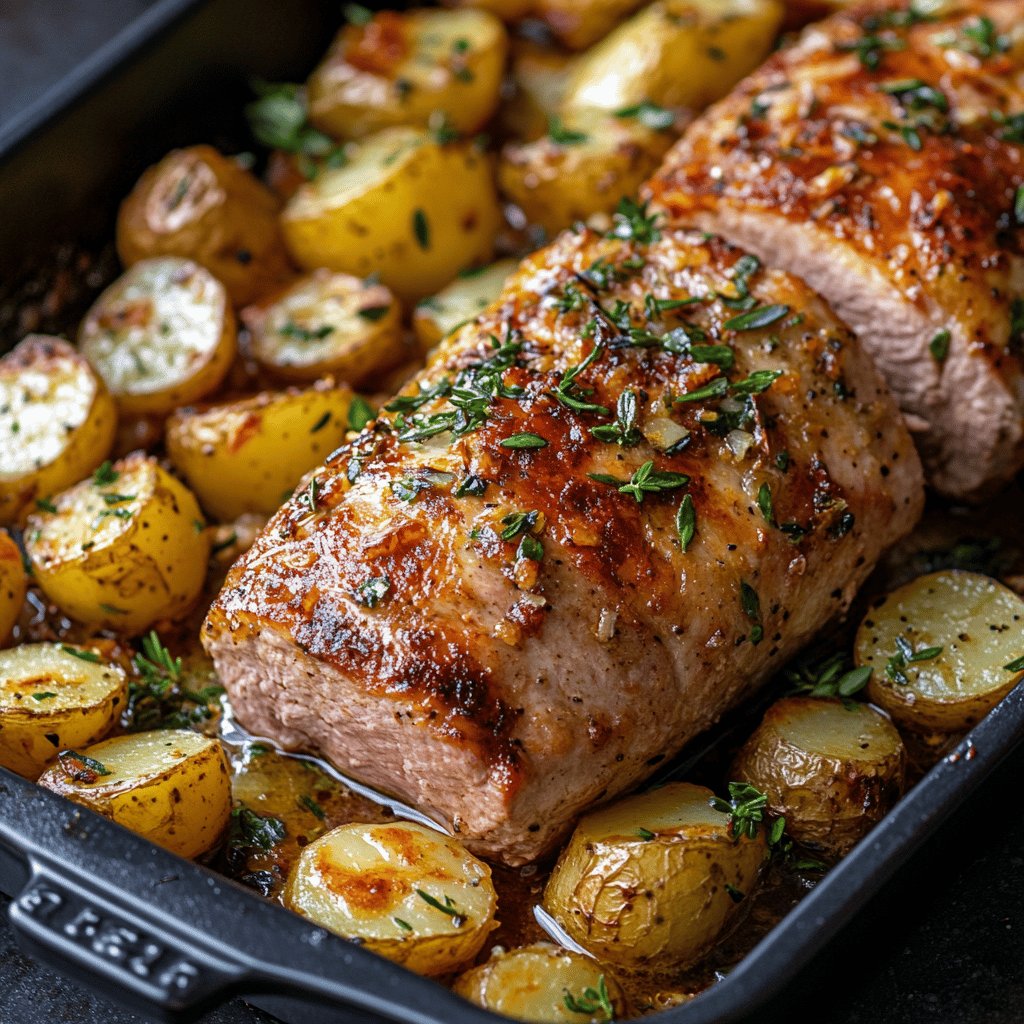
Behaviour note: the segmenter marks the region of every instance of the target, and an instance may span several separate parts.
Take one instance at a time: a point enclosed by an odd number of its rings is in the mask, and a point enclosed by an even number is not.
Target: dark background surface
[[[1024,1021],[1024,807],[1020,798],[1024,758],[1023,751],[1008,761],[984,788],[864,910],[856,922],[828,946],[776,1003],[751,1015],[751,1022],[820,1022],[826,1024],[1017,1024]],[[0,0],[0,127],[42,100],[59,77],[104,46],[112,30],[151,7],[151,0]],[[6,922],[6,901],[0,900],[0,1024],[139,1024],[141,1019],[89,994],[20,955]],[[203,1018],[203,1024],[268,1024],[271,1018],[236,1001]]]

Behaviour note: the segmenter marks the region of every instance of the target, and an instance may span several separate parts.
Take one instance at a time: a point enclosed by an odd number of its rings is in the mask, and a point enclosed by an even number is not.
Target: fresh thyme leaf
[[[945,361],[948,355],[951,337],[951,333],[948,329],[943,329],[936,334],[929,343],[929,349],[930,353],[937,363],[941,363]]]
[[[106,460],[94,471],[92,479],[93,484],[98,487],[108,486],[114,483],[120,477],[120,473],[114,470],[110,461]]]
[[[281,336],[295,340],[308,342],[323,339],[335,331],[335,327],[329,324],[325,324],[315,328],[306,328],[289,319],[281,327],[278,332]]]
[[[677,511],[675,522],[678,536],[680,541],[682,552],[685,553],[695,534],[696,528],[696,517],[695,508],[691,497],[688,493],[683,498]]]
[[[299,805],[304,808],[314,815],[318,820],[325,820],[326,814],[322,807],[311,797],[305,794],[300,797]]]
[[[756,838],[760,824],[764,820],[767,803],[767,796],[753,786],[747,783],[733,781],[728,784],[729,800],[714,796],[709,800],[709,804],[713,809],[730,816],[729,829],[736,840],[745,835],[751,839]]]
[[[634,118],[644,126],[654,131],[663,131],[672,127],[675,122],[675,115],[670,111],[645,100],[638,104],[616,110],[613,115],[621,119]]]
[[[589,135],[583,132],[570,129],[565,126],[561,118],[556,115],[550,115],[548,119],[547,133],[549,138],[559,146],[570,146],[584,143],[589,140]]]
[[[368,307],[360,309],[357,314],[359,317],[370,322],[377,322],[387,315],[391,308],[391,304],[384,304],[380,305]]]
[[[656,837],[656,833],[640,826],[637,830],[637,834],[639,838],[646,842],[653,841]]]
[[[313,476],[310,481],[305,495],[306,501],[310,512],[315,513],[317,510],[320,488],[318,477]]]
[[[718,365],[721,369],[728,371],[734,364],[734,352],[730,347],[723,345],[707,345],[699,344],[690,346],[689,353],[694,362]]]
[[[513,512],[503,517],[501,521],[505,528],[500,534],[501,541],[509,541],[523,533],[527,533],[533,529],[539,520],[539,512],[535,510],[525,512]]]
[[[35,500],[35,506],[40,510],[50,514],[57,514],[58,510],[57,507],[50,498],[40,498]]]
[[[58,696],[57,693],[50,691],[31,693],[31,697],[38,702]]]
[[[419,897],[431,907],[449,916],[452,920],[453,925],[457,928],[461,926],[465,921],[463,915],[459,913],[454,902],[446,895],[443,903],[432,895],[421,889],[415,890]]]
[[[625,388],[617,401],[615,422],[591,428],[590,433],[600,440],[626,447],[634,446],[640,443],[642,436],[637,426],[638,408],[637,392],[633,389]]]
[[[227,845],[237,851],[248,849],[268,851],[287,836],[287,830],[284,822],[274,817],[261,815],[244,806],[240,806],[232,811],[231,826]]]
[[[425,251],[430,248],[430,229],[428,220],[425,213],[422,209],[418,208],[413,212],[413,234],[420,248]]]
[[[648,460],[633,473],[629,481],[623,481],[610,475],[600,474],[587,474],[595,481],[617,487],[619,492],[633,496],[637,503],[642,503],[646,494],[656,494],[684,487],[689,483],[690,478],[684,474],[655,470],[653,460]]]
[[[563,1000],[565,1007],[571,1012],[610,1022],[614,1020],[614,1008],[607,987],[605,975],[600,974],[598,981],[597,989],[587,986],[579,997],[575,996],[568,991],[564,993]]]
[[[58,753],[58,761],[62,770],[71,780],[87,783],[92,783],[102,776],[107,776],[112,774],[103,763],[88,756],[72,750],[63,750]]]
[[[488,481],[478,476],[472,475],[468,475],[459,484],[455,492],[456,497],[472,496],[477,497],[482,496],[485,492],[488,486]]]
[[[538,449],[546,447],[548,443],[545,439],[534,433],[530,432],[520,432],[510,436],[499,442],[499,446],[505,448],[515,450],[521,450]]]
[[[767,390],[775,380],[782,376],[782,371],[776,370],[758,370],[753,372],[747,377],[730,385],[729,389],[732,394],[745,395],[759,394]]]
[[[355,395],[349,407],[347,421],[348,429],[352,431],[362,431],[370,421],[376,417],[376,410],[363,396]]]
[[[741,581],[740,588],[740,598],[741,606],[748,619],[754,623],[750,632],[750,640],[755,646],[760,643],[763,638],[764,632],[761,620],[761,609],[759,596],[754,588],[745,581]]]
[[[753,309],[727,320],[723,325],[723,329],[739,332],[751,331],[764,328],[782,319],[789,314],[791,308],[787,305],[776,304]]]
[[[544,551],[543,544],[535,537],[530,534],[525,534],[522,538],[517,553],[517,558],[523,558],[537,562],[543,561]]]
[[[723,376],[719,376],[691,392],[673,397],[673,401],[677,403],[685,403],[699,401],[703,401],[707,399],[723,397],[728,393],[729,387],[727,379]]]
[[[1014,673],[1024,671],[1024,655],[1003,666],[1004,670]]]
[[[649,213],[647,202],[640,203],[628,197],[622,197],[613,216],[613,226],[608,236],[623,239],[631,239],[642,244],[648,244],[658,241],[661,237],[659,226],[660,215]]]
[[[391,919],[402,931],[410,933],[413,932],[413,927],[403,919],[396,916]]]
[[[761,484],[757,497],[757,503],[764,519],[769,525],[774,525],[774,511],[773,500],[769,484],[766,482]]]

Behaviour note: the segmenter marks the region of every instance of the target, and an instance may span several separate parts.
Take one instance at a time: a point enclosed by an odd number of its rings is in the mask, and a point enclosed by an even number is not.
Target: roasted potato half
[[[425,128],[440,117],[446,128],[463,135],[480,130],[497,108],[507,49],[507,35],[501,22],[487,11],[470,9],[452,11],[427,9],[404,12],[381,11],[365,24],[349,24],[340,31],[326,57],[310,77],[307,85],[310,122],[333,137],[359,139],[389,127],[406,126]]]
[[[27,578],[20,550],[9,534],[0,528],[0,647],[7,642],[23,607],[27,591]]]
[[[163,257],[139,261],[101,294],[82,322],[79,332],[79,348],[103,379],[122,412],[130,416],[159,416],[183,404],[197,400],[217,390],[228,372],[236,352],[236,322],[223,285],[204,268],[189,260],[178,257]]]
[[[180,856],[194,859],[217,845],[229,824],[231,809],[230,768],[221,742],[189,730],[159,730],[120,736],[83,749],[61,751],[57,763],[39,779],[39,784],[95,811]]]
[[[42,499],[80,480],[106,458],[113,444],[117,422],[116,407],[105,386],[85,358],[63,339],[31,334],[0,360],[0,523],[17,521],[34,499]]]
[[[623,196],[632,196],[656,168],[672,140],[668,133],[647,128],[639,119],[600,112],[587,112],[566,116],[565,121],[553,121],[548,134],[531,142],[507,144],[502,150],[498,177],[502,192],[522,209],[530,223],[542,225],[549,235],[598,213],[611,213]]]
[[[766,795],[771,813],[785,817],[788,834],[796,841],[832,856],[842,856],[886,814],[902,793],[906,755],[899,733],[886,717],[867,704],[795,696],[778,701],[769,708],[759,726],[736,757],[731,777],[749,783]]]
[[[488,157],[470,143],[441,145],[426,133],[400,127],[377,134],[356,149],[348,166],[323,172],[296,192],[283,212],[283,229],[292,255],[305,269],[327,268],[365,277],[374,272],[403,299],[415,301],[447,284],[460,269],[488,261],[501,218]]]
[[[507,137],[532,140],[546,134],[551,117],[561,113],[561,103],[574,60],[572,56],[528,40],[518,40],[513,51],[509,75],[511,96],[502,104],[499,113],[500,125]]]
[[[173,151],[143,174],[119,210],[116,235],[118,253],[126,266],[155,256],[177,256],[192,260],[209,270],[225,287],[234,305],[245,305],[285,280],[290,273],[278,223],[278,201],[272,192],[235,161],[206,145]]]
[[[350,275],[321,269],[297,281],[267,302],[247,309],[241,314],[251,334],[251,353],[264,368],[289,380],[314,381],[328,374],[357,385],[403,361],[409,354],[402,337],[401,308],[390,290],[380,284],[372,284]]]
[[[783,5],[776,0],[659,0],[629,19],[580,57],[570,77],[563,102],[567,109],[595,108],[614,111],[635,106],[645,101],[666,107],[698,110],[723,96],[745,75],[759,64],[771,49],[783,15]]]
[[[464,850],[456,841],[424,826],[403,822],[380,824],[350,824],[335,829],[306,846],[290,874],[283,897],[286,906],[346,938],[357,939],[372,950],[421,974],[446,974],[473,960],[493,927],[497,899],[488,866]]]
[[[419,303],[414,312],[413,327],[424,354],[460,326],[474,318],[498,298],[505,283],[518,264],[516,260],[508,259],[464,273],[435,295]]]
[[[713,795],[706,787],[676,783],[613,803],[582,818],[559,859],[544,892],[543,906],[574,940],[600,960],[632,969],[661,970],[691,965],[707,953],[738,915],[742,899],[756,887],[768,847],[761,828],[755,838],[732,836],[727,816],[709,806]]]
[[[137,452],[111,465],[103,464],[93,477],[54,497],[50,507],[30,515],[24,542],[36,581],[49,599],[72,619],[128,635],[141,632],[160,619],[179,617],[192,606],[203,587],[211,544],[194,494],[152,458]]]
[[[28,779],[35,779],[56,760],[60,750],[94,743],[110,731],[127,698],[126,675],[119,667],[105,663],[99,656],[87,649],[53,643],[22,644],[0,653],[0,764]]]
[[[574,50],[584,50],[602,39],[625,18],[643,4],[644,0],[535,0],[534,15],[544,21],[558,40],[567,47]]]
[[[353,394],[349,388],[327,379],[306,390],[289,389],[198,409],[181,409],[167,421],[167,449],[172,462],[196,493],[208,514],[225,523],[249,512],[272,513],[289,497],[303,474],[321,463],[344,438]]]
[[[953,733],[971,728],[1024,677],[1024,600],[991,577],[969,572],[948,570],[921,576],[873,603],[858,631],[855,648],[856,663],[873,667],[867,695],[902,725],[921,733]]]
[[[460,975],[452,986],[455,992],[475,1004],[509,1018],[540,1024],[579,1024],[622,1019],[627,1013],[626,1001],[620,986],[595,960],[548,943],[539,943],[509,951],[496,950],[486,962]]]

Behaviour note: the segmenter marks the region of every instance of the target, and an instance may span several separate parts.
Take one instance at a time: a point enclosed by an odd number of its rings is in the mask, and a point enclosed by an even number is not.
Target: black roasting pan
[[[157,1019],[186,1021],[236,993],[293,1024],[481,1024],[502,1019],[466,1003],[441,987],[321,930],[203,867],[180,859],[100,817],[0,769],[0,890],[11,897],[10,920],[23,948],[52,967]],[[301,78],[318,57],[339,17],[340,4],[311,0],[158,0],[34,106],[0,128],[0,351],[18,339],[17,301],[58,265],[75,270],[73,253],[99,252],[109,241],[117,203],[144,168],[174,146],[206,141],[236,150],[247,145],[240,115],[253,75],[273,80]],[[726,977],[690,1003],[657,1015],[662,1024],[724,1024],[748,1015],[785,986],[1024,738],[1024,687],[1022,683],[915,787],[874,831],[841,863]],[[41,312],[40,328],[58,330],[96,290],[89,284],[71,290],[68,308]]]

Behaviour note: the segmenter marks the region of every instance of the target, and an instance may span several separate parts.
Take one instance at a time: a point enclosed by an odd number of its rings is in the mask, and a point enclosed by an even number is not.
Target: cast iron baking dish
[[[11,921],[25,949],[61,971],[156,1018],[184,1021],[236,993],[291,1023],[403,1021],[409,1024],[478,1024],[502,1019],[463,1001],[445,989],[341,939],[201,866],[178,858],[91,812],[0,769],[0,890],[12,896]],[[174,146],[203,141],[244,146],[246,135],[238,117],[253,75],[273,80],[298,78],[314,63],[337,20],[337,5],[309,0],[162,0],[60,83],[45,99],[0,131],[0,339],[13,343],[13,328],[3,317],[17,295],[54,264],[57,242],[95,252],[107,241],[117,206],[141,170]],[[725,978],[687,1004],[657,1015],[664,1024],[706,1024],[736,1020],[779,991],[1024,738],[1024,683],[1009,695],[907,794],[881,824],[819,883]]]

